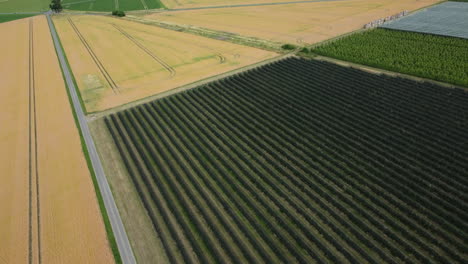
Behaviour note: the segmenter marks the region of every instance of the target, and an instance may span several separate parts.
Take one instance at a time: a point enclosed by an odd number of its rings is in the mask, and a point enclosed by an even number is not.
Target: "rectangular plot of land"
[[[53,18],[56,25],[86,108],[88,112],[95,112],[118,106],[175,88],[206,78],[243,67],[276,56],[276,53],[261,50],[161,28],[103,16],[58,16]]]
[[[80,141],[80,137],[75,122],[45,16],[44,15],[0,24],[0,32],[4,38],[0,52],[0,148],[0,244],[0,263],[114,263],[92,181]]]
[[[425,33],[448,36],[464,38],[468,39],[468,3],[456,2],[446,2],[439,5],[423,10],[412,15],[383,25],[382,27],[392,29]]]
[[[215,9],[189,10],[174,12],[162,12],[145,15],[143,19],[162,21],[172,24],[189,25],[218,31],[225,32],[277,42],[302,44],[303,43],[313,44],[359,29],[371,21],[398,13],[404,10],[414,10],[434,4],[437,0],[348,0],[344,1],[328,1],[283,5],[255,6]]]
[[[163,245],[170,263],[186,263],[185,258],[204,263],[386,263],[415,262],[456,263],[466,259],[466,223],[468,207],[465,202],[468,183],[466,179],[468,147],[468,116],[459,114],[468,111],[468,93],[460,89],[448,89],[432,84],[370,73],[321,61],[291,58],[270,64],[181,93],[107,116],[105,121],[130,176],[128,181],[132,182]]]

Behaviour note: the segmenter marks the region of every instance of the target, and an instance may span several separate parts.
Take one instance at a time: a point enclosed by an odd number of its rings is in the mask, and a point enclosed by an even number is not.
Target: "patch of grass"
[[[326,56],[383,69],[435,80],[468,87],[468,77],[465,70],[468,69],[468,40],[464,39],[426,34],[385,29],[375,29],[350,36],[314,48],[312,51],[320,55]]]
[[[282,49],[287,50],[293,50],[297,48],[295,45],[291,44],[285,44],[281,46]]]
[[[77,115],[73,106],[73,103],[69,89],[61,64],[60,63],[60,67],[66,90],[75,123],[77,129],[79,134],[82,148],[83,154],[86,160],[88,168],[90,172],[93,184],[105,227],[108,240],[116,263],[119,264],[123,263],[119,252],[115,238],[109,218],[104,204],[103,198],[99,189],[97,180],[86,145],[84,138],[82,134],[81,129]],[[64,52],[64,57],[68,67],[70,68],[66,55],[59,37],[58,37],[60,48]],[[71,74],[73,82],[76,87],[76,82],[73,74]],[[79,95],[81,106],[84,107],[83,103]],[[57,59],[58,61],[58,55],[56,49]]]
[[[281,51],[281,43],[277,42],[274,42],[262,39],[251,37],[242,36],[234,33],[213,30],[205,28],[197,27],[185,26],[173,24],[165,23],[160,21],[144,19],[136,16],[126,16],[125,19],[136,22],[149,25],[157,26],[166,29],[181,32],[187,33],[204,37],[219,40],[256,48],[270,51],[279,52]]]
[[[0,15],[0,23],[7,22],[19,19],[27,18],[28,17],[34,16],[37,14],[14,14],[12,15]]]

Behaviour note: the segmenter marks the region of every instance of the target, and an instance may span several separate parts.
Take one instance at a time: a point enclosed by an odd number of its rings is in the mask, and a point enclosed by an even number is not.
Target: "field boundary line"
[[[39,182],[38,161],[38,150],[37,121],[36,92],[35,81],[35,68],[34,35],[34,22],[31,17],[29,20],[29,86],[29,133],[29,243],[28,263],[34,263],[34,248],[36,247],[33,243],[33,233],[36,233],[37,237],[37,256],[38,258],[37,263],[42,264],[41,245],[40,202]],[[33,202],[33,177],[35,181],[34,191],[35,193],[36,216],[37,228],[36,232],[33,232],[33,226],[32,222],[33,218],[32,206]]]
[[[95,2],[97,0],[81,0],[83,1],[78,1],[72,2],[62,3],[63,6],[73,5],[78,4],[91,2]]]
[[[102,209],[106,214],[101,217],[105,218],[107,216],[110,223],[110,230],[105,229],[109,233],[108,238],[115,237],[115,241],[119,252],[113,254],[117,262],[117,257],[121,257],[123,264],[136,264],[136,260],[131,246],[112,193],[106,177],[100,160],[83,111],[75,84],[73,80],[72,73],[69,67],[57,33],[54,25],[49,15],[46,15],[57,55],[62,71],[70,101],[76,117],[76,123],[81,136],[83,151],[87,153],[86,157],[90,166],[90,170],[92,175],[97,187],[96,189],[97,195],[101,197],[105,210]]]
[[[106,69],[102,63],[94,52],[89,44],[76,26],[70,17],[66,17],[69,23],[79,38],[82,43],[85,47],[90,55],[103,76],[104,76],[107,82],[113,91],[115,93],[119,93],[119,88]]]
[[[32,50],[31,45],[32,47],[33,28],[32,19],[29,19],[29,56],[28,60],[29,72],[29,77],[28,98],[29,104],[28,108],[29,126],[29,138],[28,136],[29,144],[29,154],[28,158],[29,164],[29,174],[28,178],[29,182],[29,219],[29,227],[28,234],[29,232],[28,247],[28,263],[32,264],[33,260],[32,229],[32,134],[32,114],[31,116],[32,108],[32,92],[31,92],[33,84],[33,74],[31,54]]]
[[[299,4],[310,3],[323,2],[327,2],[348,1],[346,0],[307,0],[305,1],[291,1],[267,3],[247,4],[226,5],[214,6],[192,7],[194,8],[179,8],[162,10],[156,9],[150,10],[150,12],[169,12],[186,11],[195,10],[216,9],[230,8],[245,7],[267,6],[278,5]]]
[[[294,54],[290,53],[286,54],[283,54],[263,61],[252,64],[236,69],[216,75],[203,79],[184,85],[153,95],[131,102],[108,109],[103,111],[97,112],[93,112],[89,113],[87,117],[89,121],[90,121],[110,115],[117,112],[121,111],[140,105],[175,94],[181,92],[192,89],[211,82],[228,77],[233,76],[246,71],[290,57],[295,56]]]
[[[37,227],[37,232],[38,254],[38,260],[39,264],[43,263],[42,262],[41,245],[41,239],[40,204],[39,178],[38,155],[38,151],[37,120],[37,115],[36,98],[35,75],[34,38],[34,30],[33,19],[30,19],[31,23],[32,34],[31,47],[31,57],[32,79],[32,92],[33,108],[34,130],[34,157],[36,188],[36,205]]]
[[[360,64],[324,56],[318,55],[310,59],[313,59],[321,61],[325,61],[340,65],[342,66],[355,68],[361,70],[371,73],[376,74],[383,74],[395,77],[399,77],[412,80],[414,81],[431,83],[434,84],[439,85],[446,88],[455,89],[460,89],[468,91],[468,87],[465,87],[457,85],[425,78],[397,72]]]
[[[169,72],[171,76],[172,77],[176,75],[176,73],[175,69],[163,60],[157,56],[142,44],[136,40],[133,36],[128,33],[119,26],[115,24],[111,25],[115,28],[122,34],[150,56],[155,60]]]

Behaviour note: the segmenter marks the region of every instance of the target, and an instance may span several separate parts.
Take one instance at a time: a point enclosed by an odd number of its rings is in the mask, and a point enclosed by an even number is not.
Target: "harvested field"
[[[174,9],[183,8],[194,8],[212,6],[225,6],[234,5],[253,4],[274,3],[291,2],[295,2],[296,0],[220,0],[222,1],[216,0],[162,0],[163,4],[168,8]],[[297,0],[297,2],[301,1],[302,0]],[[326,1],[328,0],[323,0]]]
[[[384,75],[378,75],[325,62],[290,58],[108,116],[105,121],[143,204],[165,249],[170,263],[352,263],[464,263],[467,258],[468,202],[467,157],[468,151],[468,105],[468,92]]]
[[[75,123],[62,76],[50,35],[48,24],[44,16],[37,17],[0,24],[0,33],[7,39],[6,48],[0,50],[2,59],[0,63],[1,75],[0,105],[2,126],[0,131],[1,157],[0,168],[2,172],[0,179],[4,184],[0,185],[0,223],[0,263],[113,263],[113,258],[108,243],[104,226],[97,202],[90,173],[83,155],[79,134]]]
[[[90,16],[56,16],[54,20],[87,111],[92,112],[103,110],[127,103],[184,85],[205,78],[274,57],[275,53],[265,51],[192,35],[110,17]]]
[[[463,38],[468,39],[468,3],[446,2],[420,11],[410,16],[384,24],[382,27],[385,28],[424,33]]]
[[[263,38],[271,41],[286,42],[298,44],[305,43],[315,43],[341,35],[362,28],[365,24],[374,20],[398,13],[404,10],[414,10],[438,2],[437,0],[348,0],[340,1],[295,4],[276,6],[269,6],[247,7],[170,12],[158,13],[145,16],[146,19],[153,19],[177,24],[192,25],[205,28],[234,33],[251,37]]]

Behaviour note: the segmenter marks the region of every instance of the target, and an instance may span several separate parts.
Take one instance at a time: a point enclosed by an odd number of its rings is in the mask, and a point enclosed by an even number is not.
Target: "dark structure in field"
[[[382,27],[392,29],[424,33],[463,38],[468,39],[468,3],[458,2],[445,2],[435,6],[419,11],[416,13],[404,18],[384,24]]]
[[[324,62],[291,58],[106,117],[106,122],[144,204],[172,263],[297,263],[329,262],[338,263],[398,263],[409,262],[432,263],[461,263],[467,259],[468,216],[468,93],[462,90],[449,89],[399,78],[377,75]]]

